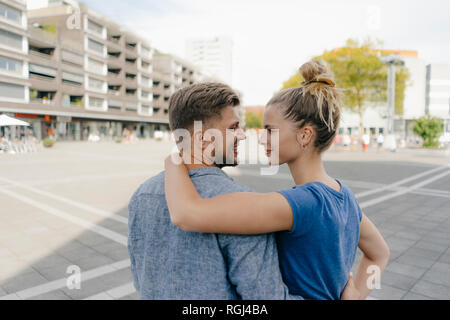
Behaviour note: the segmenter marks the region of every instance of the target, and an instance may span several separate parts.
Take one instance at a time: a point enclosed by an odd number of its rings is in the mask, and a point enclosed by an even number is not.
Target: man
[[[128,245],[135,288],[139,293],[141,299],[179,299],[202,300],[211,299],[218,300],[241,299],[301,299],[301,297],[291,296],[281,277],[274,234],[251,236],[191,233],[183,231],[172,224],[165,199],[164,188],[164,171],[141,185],[131,198],[129,205],[129,232]],[[170,99],[169,112],[170,125],[177,141],[182,141],[177,132],[189,132],[189,137],[182,144],[192,146],[192,150],[183,150],[183,157],[189,161],[189,174],[201,197],[213,197],[226,193],[251,191],[249,188],[236,183],[218,167],[237,164],[237,143],[246,138],[239,126],[239,119],[236,107],[240,104],[238,95],[227,85],[216,83],[204,83],[190,86],[177,91]],[[221,133],[224,138],[223,147],[211,148],[212,139],[205,137],[212,128]],[[201,121],[202,126],[199,130],[195,128],[194,121]],[[227,129],[233,129],[234,135],[227,134]]]

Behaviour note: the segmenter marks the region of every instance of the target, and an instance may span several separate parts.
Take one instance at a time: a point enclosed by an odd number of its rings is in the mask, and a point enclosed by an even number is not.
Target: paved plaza
[[[170,143],[149,140],[127,145],[110,142],[90,143],[57,143],[54,148],[41,150],[37,153],[12,155],[0,153],[0,299],[139,299],[133,287],[127,248],[127,207],[130,197],[140,184],[163,169],[163,159],[173,147]],[[370,299],[450,299],[450,157],[437,154],[409,153],[329,151],[325,156],[327,170],[333,176],[340,179],[354,191],[364,212],[378,227],[390,246],[391,258],[382,279],[381,289],[372,291]],[[278,175],[261,177],[258,166],[243,165],[226,170],[239,182],[248,185],[263,193],[292,186],[293,182],[286,167],[281,168]],[[81,269],[81,289],[69,288],[67,284],[71,276],[69,267],[75,265]]]

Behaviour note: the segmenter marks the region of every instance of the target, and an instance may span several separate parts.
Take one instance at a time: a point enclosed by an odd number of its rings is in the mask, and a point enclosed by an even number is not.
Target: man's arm
[[[218,235],[218,239],[225,259],[227,263],[229,281],[234,285],[237,293],[243,300],[300,300],[304,298],[298,296],[290,295],[287,287],[283,282],[279,266],[277,249],[273,233],[255,236],[227,235]]]

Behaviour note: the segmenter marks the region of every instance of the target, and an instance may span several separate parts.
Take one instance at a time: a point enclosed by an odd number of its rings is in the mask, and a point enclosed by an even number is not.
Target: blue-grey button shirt
[[[128,247],[135,287],[142,299],[181,299],[202,300],[215,299],[219,300],[240,299],[302,299],[288,294],[288,289],[282,280],[278,259],[277,248],[273,234],[252,236],[193,233],[185,232],[171,223],[164,192],[164,171],[141,185],[131,198],[129,205],[129,230]],[[248,192],[252,190],[235,182],[227,174],[217,167],[209,167],[189,171],[192,181],[201,196],[206,198],[234,192]]]

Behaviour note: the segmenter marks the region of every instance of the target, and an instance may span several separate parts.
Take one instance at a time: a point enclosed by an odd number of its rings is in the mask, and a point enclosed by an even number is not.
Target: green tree
[[[428,115],[418,119],[414,121],[413,128],[413,132],[423,138],[423,146],[427,148],[435,148],[439,146],[439,138],[443,132],[444,128],[444,122],[441,118],[433,117]]]
[[[369,39],[362,42],[350,39],[346,43],[344,47],[338,48],[330,51],[326,51],[321,55],[314,58],[314,60],[321,60],[325,62],[334,74],[336,83],[338,87],[343,89],[343,96],[344,108],[348,109],[359,114],[360,129],[364,127],[364,122],[363,115],[365,110],[370,104],[375,105],[379,103],[385,103],[387,99],[387,66],[380,58],[391,53],[377,49],[380,43],[375,43]],[[396,67],[396,104],[395,109],[397,115],[403,115],[403,107],[404,93],[409,77],[409,73],[407,68],[400,68]],[[282,89],[299,86],[303,80],[298,72],[283,83]]]
[[[246,112],[245,119],[246,123],[245,127],[249,129],[255,128],[262,128],[262,116],[254,113],[252,112],[248,112],[247,114]]]

